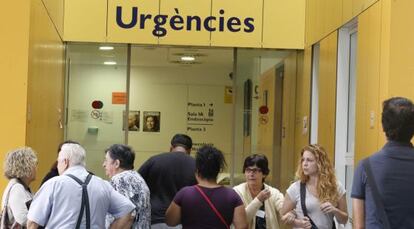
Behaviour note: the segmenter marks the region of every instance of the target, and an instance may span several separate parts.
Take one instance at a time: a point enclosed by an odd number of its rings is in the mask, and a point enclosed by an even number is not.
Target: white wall
[[[121,92],[125,91],[126,85],[126,71],[125,67],[118,67],[99,65],[71,65],[69,83],[68,112],[68,123],[66,131],[66,139],[79,141],[87,150],[87,167],[98,175],[103,176],[102,164],[104,156],[104,150],[112,144],[124,142],[124,133],[122,130],[123,111],[125,110],[125,105],[112,104],[112,92]],[[95,100],[103,101],[104,105],[101,111],[109,115],[102,119],[95,119],[91,117],[91,112],[94,110],[90,104]],[[88,128],[97,130],[97,133],[88,133]]]
[[[165,152],[169,150],[171,137],[176,133],[185,133],[192,137],[195,144],[200,143],[211,143],[223,151],[227,159],[230,153],[232,126],[232,103],[224,104],[224,85],[232,86],[232,82],[228,76],[231,69],[221,68],[210,69],[195,67],[133,67],[131,70],[131,95],[130,110],[141,110],[141,121],[143,111],[160,111],[161,115],[160,132],[158,133],[137,131],[139,132],[129,132],[129,145],[133,146],[137,153],[137,162],[143,162],[149,157],[160,152]],[[213,102],[214,114],[213,126],[199,126],[206,128],[205,131],[192,131],[188,129],[187,120],[188,112],[196,111],[207,112],[206,107]],[[207,106],[203,108],[188,106],[188,103],[203,103]]]
[[[232,138],[232,103],[224,103],[224,90],[226,85],[231,86],[232,82],[228,75],[232,69],[224,68],[203,68],[195,66],[191,67],[141,67],[135,66],[131,68],[130,91],[130,110],[140,110],[140,131],[129,131],[128,142],[136,151],[136,169],[149,157],[169,150],[171,137],[176,133],[185,133],[193,138],[194,143],[211,143],[223,151],[229,163]],[[124,143],[123,120],[122,116],[126,105],[112,104],[112,92],[121,92],[126,91],[126,68],[100,65],[86,65],[72,64],[70,68],[67,139],[77,140],[84,145],[88,153],[87,160],[88,168],[100,176],[104,176],[102,166],[104,151],[108,146],[114,143]],[[212,125],[201,125],[201,131],[188,130],[187,120],[188,112],[202,112],[207,117],[208,105],[213,103],[214,113]],[[142,132],[143,111],[161,111],[160,132]],[[110,115],[102,119],[93,119],[90,115],[92,111],[91,102],[94,100],[100,100],[104,102],[103,113]],[[207,107],[189,107],[188,102],[195,103],[205,103]],[[98,129],[97,133],[89,133],[87,128]]]

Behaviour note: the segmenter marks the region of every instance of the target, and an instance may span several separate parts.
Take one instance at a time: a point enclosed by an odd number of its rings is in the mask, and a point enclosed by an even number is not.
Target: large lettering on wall
[[[181,0],[72,0],[65,1],[64,28],[63,40],[68,41],[102,42],[119,43],[180,45],[195,46],[242,47],[300,49],[304,47],[305,15],[305,0]]]
[[[230,17],[226,17],[224,8],[219,10],[220,17],[210,16],[203,18],[197,15],[180,15],[178,8],[174,8],[176,15],[170,15],[162,14],[154,15],[143,12],[139,12],[139,7],[133,7],[130,9],[125,9],[121,6],[116,6],[116,25],[124,29],[145,29],[148,21],[152,21],[153,26],[152,31],[152,35],[158,37],[163,37],[167,34],[169,30],[174,30],[178,31],[182,30],[193,31],[198,31],[205,30],[211,32],[222,32],[226,31],[252,33],[255,29],[254,22],[254,18],[250,17],[242,18],[232,16]],[[122,15],[125,10],[130,11],[131,15],[132,15],[127,22],[123,19]]]
[[[163,44],[177,44],[211,46],[209,45],[225,46],[233,42],[236,47],[238,42],[246,47],[251,46],[261,46],[262,22],[262,0],[249,0],[250,8],[240,7],[243,2],[248,2],[248,0],[239,0],[236,2],[232,0],[226,0],[236,4],[230,4],[227,2],[212,0],[178,0],[172,1],[162,0],[158,1],[148,0],[135,1],[129,0],[109,0],[108,11],[107,28],[109,41],[114,42],[142,43]],[[213,36],[213,34],[223,34],[219,36]]]

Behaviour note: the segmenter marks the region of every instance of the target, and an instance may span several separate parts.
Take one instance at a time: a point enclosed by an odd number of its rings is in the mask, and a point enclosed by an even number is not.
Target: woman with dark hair
[[[159,116],[153,115],[148,115],[144,118],[145,120],[143,130],[145,132],[159,132]]]
[[[42,180],[41,185],[42,185],[48,180],[56,176],[60,176],[59,175],[57,167],[57,161],[55,161],[50,170],[45,176]],[[62,142],[58,147],[57,153],[58,155],[63,145],[67,143],[78,144],[79,146],[79,143],[75,141],[69,140]]]
[[[151,215],[150,192],[148,187],[144,180],[139,173],[134,170],[135,153],[132,148],[126,145],[118,144],[114,144],[107,149],[103,166],[108,177],[110,177],[110,182],[114,189],[131,200],[136,206],[136,215],[133,226],[132,228],[149,229],[151,225]],[[106,224],[109,226],[115,218],[109,214],[106,220]]]
[[[212,228],[216,229],[223,228],[229,228],[232,223],[236,229],[247,228],[246,214],[242,200],[233,189],[227,188],[217,184],[216,180],[219,172],[223,170],[225,163],[224,157],[221,151],[211,146],[205,146],[200,148],[196,155],[196,177],[198,185],[186,187],[180,190],[176,195],[166,212],[166,221],[168,225],[173,226],[177,225],[181,223],[184,229],[189,228]]]
[[[279,190],[264,183],[267,176],[269,174],[268,161],[265,155],[258,154],[254,154],[247,157],[244,162],[243,169],[246,178],[246,182],[234,187],[234,189],[239,195],[244,202],[250,229],[262,229],[272,227],[270,228],[279,229],[279,224],[277,216],[277,212],[281,210],[283,204],[284,198],[283,194]]]
[[[282,210],[282,214],[292,214],[291,211],[294,210],[297,216],[291,223],[295,229],[304,228],[315,228],[315,226],[320,229],[331,229],[334,225],[333,218],[335,217],[338,222],[342,224],[346,224],[348,217],[345,190],[343,186],[337,181],[333,167],[324,148],[317,144],[313,144],[304,147],[301,152],[301,158],[298,165],[296,173],[296,181],[288,188]],[[306,210],[307,214],[304,214],[304,208]],[[302,196],[305,198],[302,201]]]

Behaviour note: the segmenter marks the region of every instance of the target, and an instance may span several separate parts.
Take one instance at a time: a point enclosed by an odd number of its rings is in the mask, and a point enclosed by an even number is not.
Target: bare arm
[[[364,229],[365,227],[365,202],[363,199],[359,199],[353,198],[353,228],[356,229]]]
[[[344,224],[347,222],[348,218],[347,208],[346,199],[346,195],[344,194],[340,199],[338,202],[338,204],[336,208],[332,203],[328,202],[326,202],[322,203],[320,207],[322,212],[326,213],[324,214],[333,213],[336,218],[340,224]]]
[[[282,208],[280,211],[281,215],[284,215],[288,213],[294,209],[296,204],[297,203],[295,203],[291,200],[289,195],[287,193],[284,198],[284,200]]]
[[[27,228],[30,229],[36,229],[40,226],[38,224],[30,220],[27,220]]]
[[[297,216],[291,212],[295,209],[296,203],[291,200],[290,196],[287,193],[284,198],[283,206],[280,212],[282,216],[282,218],[281,218],[283,223],[292,225],[296,227],[305,228],[307,228],[306,229],[311,227],[311,225],[308,218],[305,217],[301,219],[297,218],[294,218]]]
[[[338,202],[338,206],[335,211],[334,214],[337,220],[340,224],[346,224],[348,220],[347,205],[346,199],[346,195],[344,194],[340,199]]]
[[[181,207],[177,205],[174,201],[172,201],[166,212],[166,221],[167,225],[171,226],[175,226],[181,223]]]
[[[124,216],[121,217],[114,220],[112,224],[110,225],[110,229],[116,229],[131,228],[131,225],[132,227],[134,217],[129,213]]]
[[[247,229],[248,227],[247,219],[246,215],[246,211],[245,210],[244,205],[240,205],[234,209],[233,222],[233,226],[234,224],[235,229]]]

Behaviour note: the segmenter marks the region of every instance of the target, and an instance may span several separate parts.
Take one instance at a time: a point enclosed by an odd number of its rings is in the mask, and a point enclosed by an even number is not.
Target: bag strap
[[[194,185],[194,186],[196,189],[202,196],[209,205],[210,207],[222,222],[226,227],[227,229],[231,228],[229,226],[223,217],[213,204],[210,200],[198,185]]]
[[[9,226],[4,224],[8,223],[6,219],[7,218],[8,220],[8,208],[7,210],[8,206],[9,196],[11,191],[15,184],[16,185],[17,183],[17,182],[13,184],[12,184],[7,193],[5,201],[5,205],[2,207],[1,216],[1,227],[6,226]]]
[[[317,229],[318,228],[314,222],[310,217],[308,214],[306,206],[306,183],[302,183],[301,181],[300,186],[300,198],[302,211],[304,215],[304,216],[308,218],[312,226],[312,229],[315,228]]]
[[[9,198],[10,193],[12,189],[14,186],[15,185],[19,183],[17,182],[13,184],[12,184],[7,193],[6,199],[5,202],[5,206],[4,204],[3,209],[6,209],[7,212],[7,210]]]
[[[86,177],[85,182],[83,182],[78,178],[75,176],[71,174],[65,174],[75,180],[76,182],[82,186],[82,198],[81,209],[78,218],[76,226],[76,229],[79,229],[82,220],[83,214],[86,208],[86,228],[89,229],[90,229],[90,210],[88,194],[87,190],[87,186],[89,183],[92,177],[92,175],[90,174]]]
[[[306,201],[305,203],[306,197],[306,184],[301,182],[300,185],[300,198],[302,211],[304,215],[305,216],[309,218],[307,211],[306,204],[305,205]]]
[[[388,217],[385,211],[385,209],[379,192],[378,187],[375,181],[371,166],[369,159],[370,158],[366,158],[362,163],[366,173],[368,183],[371,188],[372,194],[376,207],[377,212],[381,215],[380,216],[379,220],[382,221],[383,225],[385,229],[391,229]]]

